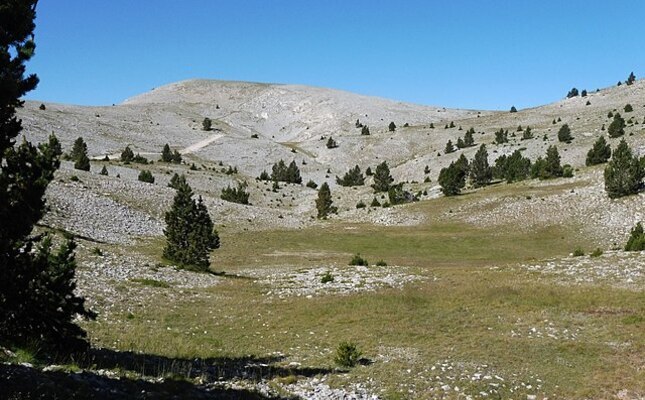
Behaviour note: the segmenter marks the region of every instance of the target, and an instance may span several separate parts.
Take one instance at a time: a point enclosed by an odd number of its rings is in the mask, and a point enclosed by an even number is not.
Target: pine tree
[[[302,183],[302,179],[300,175],[300,172],[295,162],[295,160],[293,160],[289,165],[287,168],[287,175],[286,182],[291,183],[300,184]]]
[[[361,135],[370,135],[370,131],[368,126],[366,125],[364,125],[361,129]]]
[[[625,105],[624,110],[625,113],[633,112],[633,106],[629,103]]]
[[[617,198],[637,193],[641,187],[643,177],[645,176],[645,172],[638,158],[634,155],[624,139],[623,139],[613,153],[613,157],[609,162],[604,171],[605,189],[610,198]]]
[[[517,111],[516,107],[514,106],[512,106],[510,110],[510,113],[516,113]]]
[[[474,159],[470,165],[470,178],[472,182],[474,187],[480,187],[488,185],[492,179],[492,169],[488,162],[488,153],[485,145],[483,143],[476,153]]]
[[[202,122],[202,130],[207,131],[211,131],[212,129],[212,121],[210,118],[206,117],[205,117]]]
[[[624,249],[626,251],[641,251],[645,250],[645,233],[642,226],[641,222],[638,222],[635,227],[631,230],[630,234],[630,238],[628,240]]]
[[[383,161],[381,164],[377,165],[374,175],[374,183],[372,186],[375,192],[388,192],[390,185],[395,181],[390,174],[390,171],[386,161]]]
[[[364,181],[365,179],[358,165],[354,166],[356,167],[350,169],[342,178],[336,177],[337,183],[342,186],[357,186],[364,185]]]
[[[338,210],[332,205],[333,203],[329,186],[325,181],[320,187],[316,201],[317,217],[320,218],[326,218],[329,214],[334,213]]]
[[[588,166],[595,165],[607,162],[611,156],[611,147],[601,135],[587,154],[586,160],[585,164]]]
[[[568,98],[570,98],[575,97],[579,95],[579,93],[578,89],[574,87],[568,92],[567,97]]]
[[[620,137],[620,136],[624,135],[625,121],[619,113],[613,114],[613,120],[610,124],[607,131],[609,136],[612,138]]]
[[[128,145],[126,147],[121,154],[121,161],[125,163],[129,163],[135,160],[135,156],[133,152]]]
[[[465,185],[466,172],[464,171],[463,166],[458,165],[453,161],[447,168],[442,168],[439,175],[438,181],[445,196],[452,196],[460,194],[461,190]]]
[[[388,126],[388,129],[390,132],[394,132],[396,130],[396,126],[394,122],[390,122]]]
[[[465,134],[464,139],[464,143],[466,147],[469,147],[474,146],[475,142],[474,141],[474,136],[473,136],[475,132],[474,128],[471,127]]]
[[[454,152],[455,150],[455,148],[451,140],[447,140],[449,141],[447,142],[444,150],[444,154],[448,154]]]
[[[26,63],[33,56],[35,47],[33,36],[36,0],[2,2],[0,6],[0,88],[0,187],[0,295],[0,344],[22,345],[37,343],[41,346],[51,346],[68,351],[84,344],[85,331],[72,322],[76,315],[93,319],[97,315],[85,308],[84,299],[75,294],[75,244],[70,239],[56,251],[52,250],[51,238],[30,236],[34,226],[41,218],[45,211],[44,193],[59,165],[61,146],[55,136],[50,136],[48,142],[35,146],[23,139],[22,144],[16,146],[14,140],[22,130],[21,120],[15,118],[15,109],[24,103],[19,99],[37,86],[38,78],[34,75],[24,76]]]
[[[499,129],[499,130],[495,132],[495,142],[496,144],[500,144],[507,143],[508,141],[508,131],[506,131],[502,128]]]
[[[231,188],[230,185],[223,189],[222,190],[220,198],[223,200],[240,204],[249,204],[248,200],[250,195],[246,190],[247,186],[246,183],[238,183],[237,188]]]
[[[142,182],[151,183],[151,184],[155,182],[155,179],[150,170],[143,170],[139,173],[138,178],[138,180]]]
[[[164,232],[167,242],[163,252],[164,257],[184,267],[208,272],[209,264],[209,252],[220,247],[220,240],[201,197],[196,203],[192,198],[193,192],[189,185],[178,178],[177,192],[174,199],[172,207],[165,215],[166,228]]]
[[[561,160],[556,146],[552,144],[547,150],[545,161],[545,177],[550,178],[561,177],[563,174],[563,169],[560,162]]]
[[[170,180],[168,187],[178,190],[180,186],[185,185],[187,184],[186,179],[184,174],[180,175],[176,173],[175,173]]]
[[[333,149],[338,147],[338,145],[336,141],[334,140],[332,136],[330,136],[327,141],[326,146],[329,149]]]
[[[459,149],[462,149],[466,147],[466,145],[464,141],[460,136],[457,141],[456,147]]]
[[[78,170],[89,171],[90,169],[90,160],[87,155],[86,153],[81,153],[79,157],[74,164],[74,168]]]
[[[165,144],[162,151],[161,156],[161,161],[164,162],[169,163],[173,161],[173,154],[168,144]]]
[[[172,163],[177,164],[181,164],[182,160],[182,157],[180,153],[176,150],[173,152],[172,159]]]
[[[571,131],[568,125],[569,124],[563,124],[559,130],[558,133],[558,139],[560,142],[564,142],[569,143],[571,142],[573,138],[571,135]]]
[[[109,174],[107,169],[105,165],[104,165],[101,170],[99,174],[104,176],[108,176]]]
[[[78,137],[75,141],[69,155],[71,160],[77,162],[84,155],[87,159],[87,146],[82,137]]]
[[[527,126],[523,133],[521,140],[528,140],[534,138],[531,128]]]
[[[523,157],[520,150],[517,150],[509,156],[504,155],[498,158],[496,161],[495,167],[493,171],[494,176],[504,179],[509,183],[526,179],[530,175],[531,169],[531,163],[530,159]]]
[[[631,85],[635,82],[636,78],[633,72],[631,72],[626,82],[627,85]]]

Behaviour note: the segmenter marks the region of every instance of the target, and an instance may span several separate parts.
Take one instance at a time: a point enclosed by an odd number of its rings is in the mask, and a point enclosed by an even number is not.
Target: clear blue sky
[[[27,96],[31,99],[87,105],[108,105],[170,82],[195,78],[302,84],[333,88],[421,104],[480,109],[509,109],[511,105],[521,108],[548,103],[563,97],[571,87],[590,90],[616,84],[633,70],[639,79],[645,72],[645,54],[642,43],[645,32],[645,1],[558,0],[529,1],[421,0],[410,1],[288,0],[39,0],[36,33],[37,52],[28,67],[42,78],[38,88]]]

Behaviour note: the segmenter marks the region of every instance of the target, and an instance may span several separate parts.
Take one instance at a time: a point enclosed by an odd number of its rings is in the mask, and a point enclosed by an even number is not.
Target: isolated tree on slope
[[[93,319],[96,315],[84,307],[84,299],[75,294],[75,274],[74,241],[67,241],[57,251],[53,251],[50,238],[30,236],[34,226],[41,218],[45,211],[44,193],[58,166],[62,146],[52,134],[47,142],[35,147],[24,139],[19,146],[15,146],[15,139],[22,130],[21,121],[15,117],[15,108],[22,106],[21,97],[36,87],[38,79],[34,74],[24,78],[25,64],[32,57],[35,47],[33,36],[36,0],[4,1],[0,2],[0,88],[0,187],[0,284],[0,343],[18,345],[38,343],[42,346],[55,346],[65,350],[70,350],[84,344],[85,332],[72,322],[76,314]]]
[[[637,193],[639,191],[645,172],[638,158],[632,154],[631,150],[623,138],[613,153],[613,157],[606,167],[604,172],[605,184],[605,190],[610,198],[617,198]]]
[[[613,114],[613,119],[608,128],[608,135],[612,138],[621,137],[624,133],[625,121],[619,113]]]
[[[83,155],[87,156],[87,145],[84,141],[82,137],[78,137],[75,141],[73,145],[72,149],[69,154],[71,160],[74,161],[78,161],[81,157]]]
[[[394,180],[390,174],[390,171],[386,161],[383,161],[381,164],[377,165],[374,175],[374,183],[372,186],[375,192],[387,192]]]
[[[332,205],[333,203],[329,186],[326,181],[325,183],[323,183],[318,191],[318,196],[316,200],[317,218],[326,218],[329,214],[337,212],[337,208]]]
[[[184,179],[180,177],[174,181],[177,190],[172,207],[165,215],[166,227],[164,234],[168,240],[163,252],[164,257],[185,267],[202,271],[207,271],[209,267],[209,254],[211,250],[219,248],[220,244],[219,237],[216,231],[201,198],[196,202],[192,199],[193,191]]]

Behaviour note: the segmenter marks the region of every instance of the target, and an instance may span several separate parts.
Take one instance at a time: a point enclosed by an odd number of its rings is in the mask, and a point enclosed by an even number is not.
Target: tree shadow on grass
[[[288,399],[275,394],[261,393],[255,390],[254,383],[292,375],[309,377],[333,372],[325,368],[293,368],[276,365],[284,357],[257,357],[190,359],[174,358],[129,352],[119,352],[107,349],[93,349],[74,357],[75,363],[83,370],[79,372],[35,368],[27,365],[0,364],[0,399],[207,399]]]

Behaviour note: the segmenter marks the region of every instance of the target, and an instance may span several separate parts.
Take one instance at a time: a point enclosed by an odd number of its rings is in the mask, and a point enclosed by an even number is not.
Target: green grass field
[[[285,355],[284,364],[294,361],[308,367],[333,367],[334,350],[342,340],[355,342],[371,364],[354,368],[347,374],[331,374],[327,382],[341,387],[350,382],[362,382],[387,398],[431,398],[489,391],[494,398],[525,398],[530,393],[552,398],[608,398],[625,388],[631,393],[645,393],[645,292],[604,285],[563,285],[552,277],[516,268],[518,263],[568,255],[577,246],[596,247],[577,235],[573,222],[519,234],[513,227],[484,229],[440,217],[447,208],[469,200],[466,195],[450,205],[445,198],[412,206],[428,215],[425,225],[409,227],[384,227],[336,222],[317,228],[252,232],[221,230],[223,246],[213,254],[213,270],[227,272],[218,286],[181,292],[169,303],[169,292],[178,294],[179,289],[165,286],[143,305],[134,306],[131,313],[112,323],[85,323],[94,345],[172,357],[195,358]],[[234,278],[250,268],[309,266],[347,263],[354,253],[360,253],[373,263],[382,258],[390,265],[407,265],[428,279],[403,287],[341,296],[268,298],[256,280]],[[159,257],[162,242],[155,240],[143,246],[144,252]],[[473,379],[478,372],[504,380]],[[444,393],[440,387],[448,384],[451,389]]]

